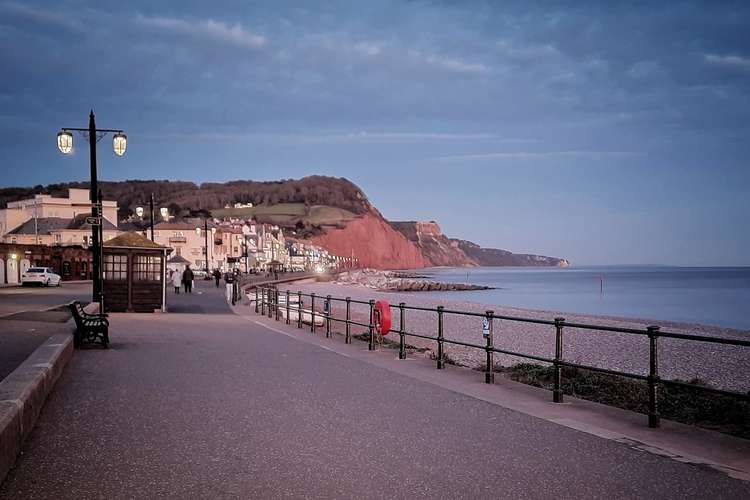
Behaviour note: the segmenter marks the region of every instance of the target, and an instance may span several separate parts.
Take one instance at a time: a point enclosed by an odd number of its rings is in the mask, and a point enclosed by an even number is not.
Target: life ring
[[[384,300],[380,300],[375,303],[373,310],[372,321],[376,332],[382,335],[386,335],[390,332],[392,324],[390,307],[388,302]]]

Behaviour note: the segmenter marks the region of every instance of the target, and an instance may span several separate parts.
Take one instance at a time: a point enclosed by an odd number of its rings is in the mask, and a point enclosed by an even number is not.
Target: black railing
[[[438,370],[444,368],[446,362],[444,344],[450,344],[483,350],[486,354],[485,373],[485,383],[494,383],[494,352],[551,364],[553,368],[553,403],[563,403],[563,367],[569,367],[644,381],[648,384],[648,426],[654,428],[660,426],[659,402],[659,388],[661,384],[689,388],[750,401],[750,393],[743,393],[677,380],[663,379],[659,376],[658,349],[658,338],[667,338],[715,344],[750,347],[750,341],[662,331],[659,326],[650,326],[645,329],[627,328],[570,322],[560,317],[548,320],[494,314],[491,309],[483,313],[465,311],[449,310],[440,305],[434,308],[407,305],[402,302],[389,308],[397,310],[399,317],[398,330],[390,329],[388,333],[399,334],[399,359],[406,359],[406,336],[436,341],[437,346],[435,358]],[[272,318],[272,310],[276,310],[276,320],[279,321],[279,295],[285,295],[286,324],[290,323],[290,312],[297,312],[297,327],[302,329],[304,312],[310,315],[310,332],[316,331],[315,316],[323,318],[327,337],[331,337],[331,322],[345,323],[345,343],[351,343],[351,324],[368,329],[368,350],[374,350],[376,346],[375,325],[373,321],[374,300],[362,301],[349,298],[325,297],[323,311],[315,311],[315,299],[321,296],[286,290],[281,293],[276,287],[256,286],[255,291],[255,312],[264,315],[268,309],[268,317]],[[563,357],[565,328],[573,328],[645,336],[649,341],[649,362],[648,375],[622,371],[567,361]],[[555,353],[553,358],[495,347],[493,343],[494,320],[539,324],[554,327],[555,335]],[[456,315],[483,318],[485,345],[474,344],[446,338],[444,334],[444,315]],[[405,323],[407,310],[437,313],[437,326],[436,337],[406,331]],[[367,324],[352,320],[352,304],[368,306],[369,312]],[[345,319],[337,318],[332,313],[332,302],[345,302]],[[302,300],[306,297],[310,297],[310,308],[305,308]],[[297,298],[297,306],[290,305],[290,297]]]

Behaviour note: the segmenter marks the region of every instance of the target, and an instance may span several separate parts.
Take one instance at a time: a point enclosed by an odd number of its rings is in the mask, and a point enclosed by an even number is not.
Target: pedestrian
[[[193,284],[194,274],[189,265],[187,265],[185,270],[182,275],[182,280],[184,287],[186,293],[192,293],[192,288]]]
[[[219,286],[221,277],[221,273],[218,268],[216,268],[213,273],[213,275],[215,279],[215,285],[217,289]]]
[[[227,271],[224,276],[226,292],[226,298],[227,302],[231,302],[233,294],[233,289],[236,278],[233,272]]]
[[[177,269],[172,272],[171,277],[171,282],[174,288],[174,292],[179,295],[181,285],[182,283],[182,272],[178,269]]]

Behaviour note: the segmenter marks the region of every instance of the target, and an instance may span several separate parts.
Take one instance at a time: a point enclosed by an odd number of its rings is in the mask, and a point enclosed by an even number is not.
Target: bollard
[[[658,387],[660,379],[658,372],[658,338],[660,327],[656,326],[649,326],[647,329],[650,347],[650,357],[648,383],[649,400],[648,417],[648,425],[651,429],[660,427],[660,417],[658,409]]]
[[[437,363],[437,369],[444,369],[445,364],[444,359],[444,347],[443,342],[444,338],[443,325],[443,314],[444,306],[437,306],[438,320],[438,335],[437,340],[438,344]]]
[[[310,329],[311,333],[315,333],[315,293],[311,293],[311,324]]]
[[[351,298],[346,296],[346,319],[345,344],[351,344],[351,339],[350,324],[351,316],[350,312]]]
[[[399,310],[399,338],[400,336],[399,345],[399,359],[406,359],[405,342],[405,303],[401,302],[398,304]]]
[[[261,315],[265,316],[266,312],[266,290],[265,288],[261,288]]]
[[[562,359],[563,343],[563,330],[565,319],[559,317],[554,319],[556,331],[556,340],[554,364],[554,379],[553,402],[558,403],[563,403],[562,379],[562,367],[561,363]]]
[[[486,312],[486,317],[489,327],[489,331],[486,340],[486,360],[485,383],[490,384],[494,383],[494,350],[493,342],[494,328],[493,319],[494,313],[491,309]]]
[[[258,288],[256,285],[255,290],[255,313],[258,314],[259,312],[259,307],[258,300],[259,296],[258,292]]]
[[[326,339],[331,337],[330,325],[331,309],[331,296],[327,294],[325,303],[326,321]]]
[[[373,321],[373,314],[375,301],[371,299],[369,302],[369,320],[368,324],[369,332],[369,337],[368,350],[373,351],[375,350],[375,335]]]
[[[303,306],[302,299],[302,293],[303,292],[299,291],[297,292],[298,298],[298,328],[302,329],[302,304]]]
[[[285,323],[290,325],[290,293],[288,289],[285,291],[286,301],[286,319]]]

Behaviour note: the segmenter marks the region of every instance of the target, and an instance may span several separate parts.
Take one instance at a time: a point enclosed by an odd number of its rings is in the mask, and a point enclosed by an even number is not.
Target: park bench
[[[76,325],[76,329],[74,333],[74,347],[78,348],[84,343],[101,343],[104,348],[108,348],[109,341],[108,332],[109,322],[107,318],[108,314],[91,314],[86,312],[80,302],[75,301],[68,304]]]

